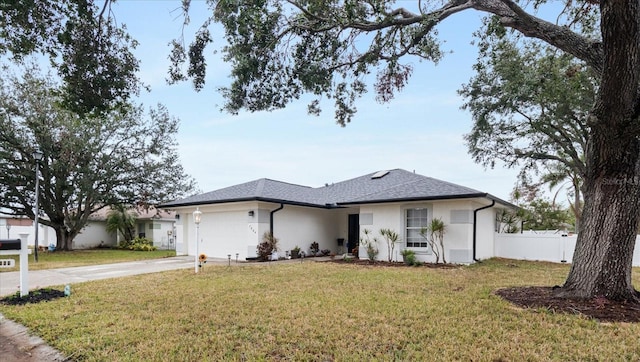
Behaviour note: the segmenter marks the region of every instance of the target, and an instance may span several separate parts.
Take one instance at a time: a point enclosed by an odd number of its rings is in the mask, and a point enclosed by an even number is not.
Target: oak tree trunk
[[[636,294],[631,282],[632,260],[636,237],[637,224],[640,219],[640,175],[637,170],[640,151],[639,142],[634,138],[621,143],[614,153],[601,152],[597,155],[588,154],[588,163],[600,162],[599,172],[591,172],[585,181],[585,201],[580,232],[573,258],[573,264],[568,277],[560,292],[561,296],[585,298],[600,296],[618,300],[632,300]],[[610,134],[607,139],[613,138]]]
[[[585,202],[572,268],[564,285],[558,293],[562,296],[589,298],[599,296],[619,300],[638,300],[638,294],[634,289],[631,278],[633,252],[635,245],[637,225],[640,218],[640,15],[640,0],[602,0],[600,4],[602,41],[604,53],[604,62],[598,98],[589,121],[590,131],[590,140],[586,151]]]
[[[61,228],[55,228],[56,236],[56,250],[69,251],[73,250],[72,246],[72,242],[73,238],[76,235],[72,235],[67,231]]]

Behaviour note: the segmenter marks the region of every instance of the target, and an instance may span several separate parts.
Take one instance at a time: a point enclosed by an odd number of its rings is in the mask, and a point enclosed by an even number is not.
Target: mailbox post
[[[19,233],[20,239],[10,239],[0,240],[0,255],[20,255],[20,292],[21,296],[25,296],[29,294],[28,277],[28,255],[30,251],[28,248],[28,233]],[[7,260],[13,262],[13,259]],[[11,267],[11,264],[7,265]]]
[[[21,246],[20,255],[20,292],[21,296],[25,296],[29,294],[28,269],[28,252],[29,252],[27,240],[29,233],[20,233]]]

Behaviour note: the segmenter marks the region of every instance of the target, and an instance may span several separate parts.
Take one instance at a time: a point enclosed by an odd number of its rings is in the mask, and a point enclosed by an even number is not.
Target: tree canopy
[[[139,62],[132,53],[137,44],[127,33],[123,26],[118,26],[115,20],[110,14],[110,0],[105,0],[100,8],[90,0],[23,1],[7,0],[0,0],[0,55],[8,54],[14,61],[19,61],[32,54],[42,54],[47,56],[62,81],[63,92],[60,100],[68,110],[81,114],[106,112],[110,109],[126,104],[130,97],[138,93],[141,85],[136,74],[139,69]]]
[[[5,76],[0,81],[0,203],[15,215],[25,215],[34,219],[35,162],[32,153],[38,147],[45,155],[40,164],[41,172],[40,209],[46,217],[39,221],[55,229],[59,249],[68,250],[73,239],[83,228],[92,213],[111,205],[155,205],[193,192],[194,181],[184,173],[177,154],[175,137],[179,123],[161,104],[145,113],[141,106],[128,105],[99,115],[79,115],[62,107],[65,90],[50,77],[41,76],[36,68],[28,68],[21,77],[16,75]]]
[[[371,1],[224,1],[208,0],[213,15],[203,24],[192,43],[188,46],[176,39],[173,43],[171,77],[175,81],[191,78],[197,90],[202,87],[206,70],[205,48],[213,40],[208,26],[214,21],[224,25],[226,45],[222,47],[224,59],[232,65],[232,85],[221,89],[227,100],[225,109],[233,113],[243,109],[254,111],[282,108],[305,93],[315,94],[317,98],[308,107],[313,114],[319,112],[320,100],[324,97],[334,100],[336,121],[343,126],[349,122],[356,110],[355,100],[368,90],[366,86],[371,73],[375,73],[376,100],[387,102],[393,99],[395,92],[402,90],[409,80],[413,70],[413,60],[422,59],[437,62],[443,58],[436,29],[438,24],[453,15],[466,10],[475,9],[496,15],[500,26],[509,26],[546,41],[568,53],[590,62],[596,73],[601,70],[602,54],[599,41],[572,31],[570,27],[550,23],[529,14],[514,1],[491,0],[475,1],[425,1],[405,2],[396,7],[394,1],[377,0]],[[575,27],[585,28],[586,13],[593,14],[593,6],[581,2],[567,2],[563,17]],[[184,10],[188,12],[190,1],[183,1]],[[544,1],[536,1],[537,6]]]
[[[520,182],[547,184],[552,188],[570,183],[569,193],[571,208],[578,220],[581,214],[582,182],[586,172],[585,153],[589,137],[588,115],[595,101],[599,80],[595,73],[582,62],[565,53],[560,52],[542,43],[507,35],[503,29],[492,21],[487,23],[483,31],[478,32],[480,51],[478,61],[474,68],[477,74],[458,92],[466,98],[463,107],[471,112],[474,121],[472,129],[465,137],[470,153],[477,162],[493,168],[497,161],[501,161],[508,167],[521,167]]]

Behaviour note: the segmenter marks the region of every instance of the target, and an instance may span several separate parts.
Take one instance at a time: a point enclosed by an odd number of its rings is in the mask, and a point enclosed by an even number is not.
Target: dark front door
[[[352,253],[355,248],[359,245],[359,238],[360,234],[359,221],[359,214],[348,214],[348,240],[347,244],[348,248],[347,252]]]

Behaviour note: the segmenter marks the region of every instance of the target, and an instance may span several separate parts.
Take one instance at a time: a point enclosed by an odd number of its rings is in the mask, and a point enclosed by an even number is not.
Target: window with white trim
[[[420,235],[420,231],[428,226],[428,208],[416,208],[414,209],[406,209],[406,246],[409,248],[428,248],[428,244],[426,239]]]

